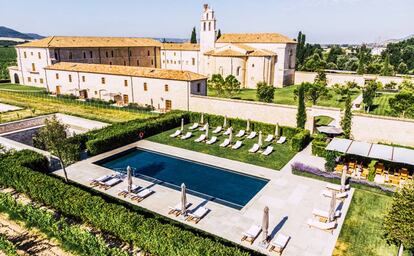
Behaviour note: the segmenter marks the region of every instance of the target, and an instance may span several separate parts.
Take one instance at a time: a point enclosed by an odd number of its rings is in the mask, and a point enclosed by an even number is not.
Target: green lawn
[[[32,86],[23,85],[17,84],[0,84],[0,90],[7,90],[24,91],[33,91],[40,92],[45,91],[45,88],[38,87]]]
[[[178,138],[170,138],[169,135],[175,132],[176,128],[153,136],[148,138],[148,140],[177,147],[195,151],[229,159],[247,163],[265,167],[277,170],[279,170],[290,161],[289,160],[297,153],[290,149],[288,142],[282,144],[271,143],[274,148],[274,152],[267,157],[257,153],[253,154],[248,152],[252,145],[258,141],[258,136],[252,140],[246,139],[243,140],[243,146],[237,150],[234,150],[230,148],[222,148],[218,146],[229,136],[219,135],[218,140],[214,145],[208,145],[204,143],[197,143],[193,141],[203,133],[197,130],[189,140],[182,140]],[[263,141],[267,135],[268,134],[263,134]],[[233,137],[233,142],[235,142],[238,138]],[[188,126],[186,126],[183,132],[186,132]],[[263,145],[267,147],[267,144]],[[210,137],[212,136],[210,132]]]
[[[297,85],[293,85],[286,87],[282,88],[278,88],[275,90],[274,103],[280,104],[291,105],[296,105],[297,103],[294,96],[294,91],[297,87]],[[344,108],[345,103],[341,96],[336,93],[332,90],[329,91],[329,96],[320,99],[317,105],[319,106]],[[242,89],[240,93],[232,96],[231,98],[235,99],[239,99],[257,101],[256,93],[256,89]],[[218,97],[228,97],[225,95],[217,95],[217,91],[209,89],[208,94],[209,96]],[[360,90],[353,90],[351,95],[354,100],[360,93]],[[309,100],[306,105],[311,106],[312,104]]]
[[[370,114],[386,116],[392,116],[392,114],[391,110],[389,106],[389,102],[388,102],[390,98],[394,97],[395,94],[393,93],[380,93],[379,96],[375,97],[374,99],[373,106],[370,112],[369,111]]]
[[[330,124],[334,119],[330,117],[326,116],[318,116],[316,117],[315,118],[315,122],[316,126],[326,126]]]
[[[397,247],[388,245],[382,237],[382,223],[384,216],[392,201],[392,197],[360,189],[356,189],[343,226],[340,233],[333,255],[338,256],[368,256],[397,255]]]

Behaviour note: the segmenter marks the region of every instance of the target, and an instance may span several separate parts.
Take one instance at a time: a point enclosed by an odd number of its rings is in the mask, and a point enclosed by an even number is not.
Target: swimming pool
[[[148,150],[139,149],[135,148],[99,161],[95,164],[118,171],[125,170],[128,165],[134,168],[134,176],[148,180],[158,182],[162,185],[179,190],[182,183],[185,183],[189,193],[236,209],[241,209],[267,184],[268,180],[260,178],[242,174],[229,170],[168,155]]]

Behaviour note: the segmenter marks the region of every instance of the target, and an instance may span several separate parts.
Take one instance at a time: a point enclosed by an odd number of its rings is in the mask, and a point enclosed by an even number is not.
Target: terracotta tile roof
[[[200,46],[199,44],[183,43],[163,43],[162,45],[162,49],[165,50],[174,50],[191,51],[198,51],[200,50]]]
[[[56,70],[77,72],[102,74],[119,75],[138,77],[143,77],[150,78],[171,80],[188,81],[202,80],[208,78],[204,76],[193,72],[188,71],[172,70],[153,68],[143,67],[121,66],[115,65],[95,64],[73,63],[65,62],[61,62],[56,64],[48,66],[44,69],[51,70]]]
[[[278,55],[275,53],[267,50],[257,49],[252,50],[254,51],[249,51],[241,52],[231,49],[221,50],[223,51],[213,50],[205,53],[205,55],[219,57],[250,57],[248,56],[257,57],[274,56]]]
[[[243,34],[223,34],[217,41],[217,43],[295,43],[297,42],[291,39],[286,36],[276,33],[245,33]]]
[[[147,38],[141,38],[119,37],[77,37],[57,36],[53,36],[33,41],[16,46],[17,47],[23,47],[46,48],[72,48],[95,47],[137,47],[156,46],[161,47],[161,43],[153,39]]]

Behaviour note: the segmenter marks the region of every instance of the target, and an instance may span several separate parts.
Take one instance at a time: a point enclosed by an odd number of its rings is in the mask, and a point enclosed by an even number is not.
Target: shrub
[[[327,140],[326,142],[327,137],[325,134],[319,133],[315,135],[313,135],[312,148],[312,154],[316,156],[323,157],[325,157],[327,152],[325,149],[328,144]]]
[[[325,157],[326,161],[325,166],[325,170],[329,172],[333,172],[335,168],[336,164],[336,158],[337,156],[335,152],[333,151],[326,151]]]
[[[267,103],[273,102],[274,97],[275,87],[264,82],[259,82],[257,85],[257,96],[258,100],[264,102],[269,102]]]
[[[12,243],[7,239],[6,235],[0,233],[0,252],[2,252],[6,254],[4,255],[11,256],[18,256],[19,254],[17,252],[16,248],[13,243]]]
[[[302,130],[293,136],[291,140],[291,149],[298,152],[305,148],[309,143],[310,141],[310,132],[307,130]]]
[[[372,182],[373,181],[374,181],[376,173],[375,167],[377,163],[377,160],[371,160],[370,164],[368,165],[368,169],[369,171],[367,179]]]
[[[101,198],[73,185],[67,184],[58,178],[47,175],[16,164],[12,157],[5,157],[0,163],[0,185],[14,188],[18,192],[26,194],[34,200],[58,210],[64,215],[71,216],[105,232],[113,235],[124,241],[135,245],[144,251],[154,255],[251,255],[259,254],[217,237],[211,238],[203,237],[201,232],[181,228],[174,222],[168,221],[157,215],[151,215],[143,210],[131,211],[118,204],[110,203]]]

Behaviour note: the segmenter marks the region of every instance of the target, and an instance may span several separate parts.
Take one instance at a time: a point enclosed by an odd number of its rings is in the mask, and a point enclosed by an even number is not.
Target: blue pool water
[[[119,171],[120,169],[124,170],[128,165],[134,168],[134,176],[146,179],[150,181],[157,180],[163,185],[179,190],[182,183],[185,183],[189,193],[193,194],[197,196],[223,204],[236,209],[241,209],[267,184],[268,180],[238,173],[228,170],[167,155],[147,150],[133,149],[100,161],[95,163],[104,167]]]

